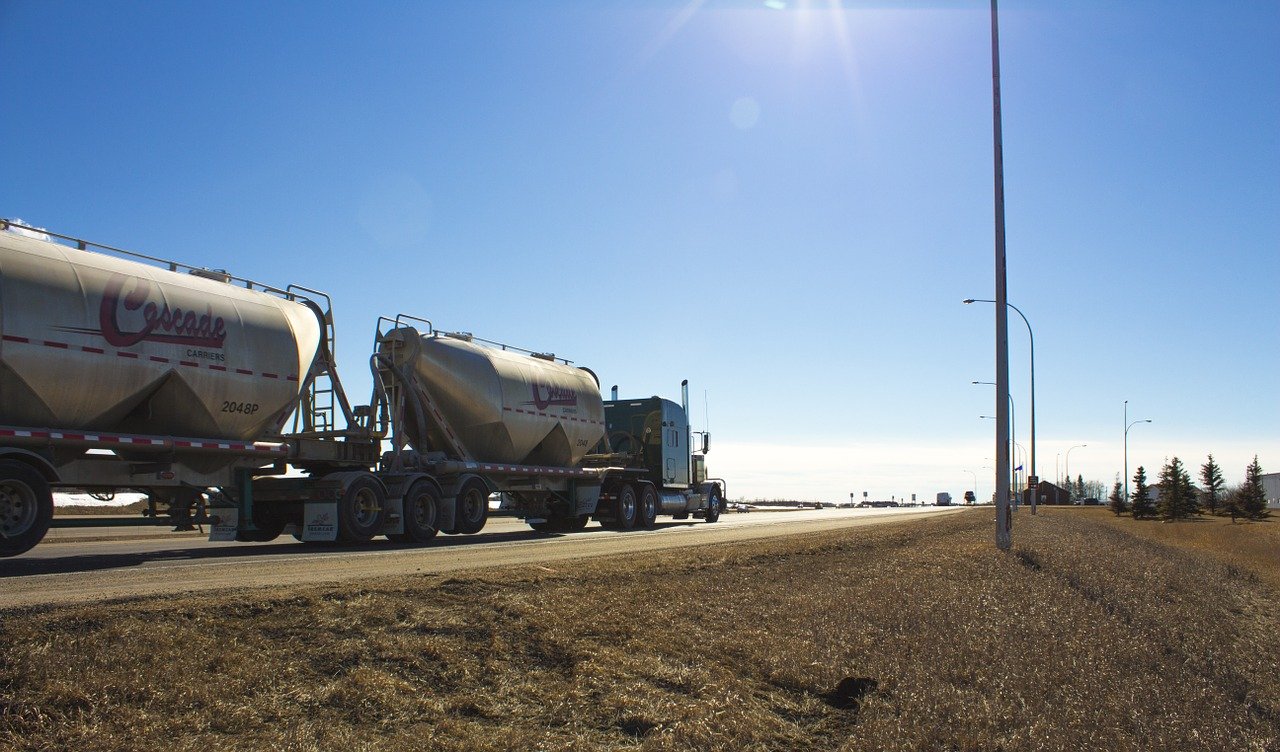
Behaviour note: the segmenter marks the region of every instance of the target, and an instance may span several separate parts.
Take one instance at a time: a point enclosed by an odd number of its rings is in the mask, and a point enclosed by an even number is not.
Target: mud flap
[[[302,540],[310,542],[330,542],[337,539],[337,502],[310,502],[305,505],[303,519]]]
[[[456,524],[456,518],[457,496],[449,496],[442,499],[437,511],[437,529],[444,531],[450,531],[454,529]]]
[[[215,542],[235,541],[238,529],[239,510],[232,507],[225,507],[212,510],[218,522],[211,526],[208,541]]]

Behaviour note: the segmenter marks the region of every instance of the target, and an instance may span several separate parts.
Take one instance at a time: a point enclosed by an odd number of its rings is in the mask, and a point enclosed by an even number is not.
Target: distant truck
[[[939,492],[936,497],[936,506],[950,506],[952,503],[952,498],[949,492]]]

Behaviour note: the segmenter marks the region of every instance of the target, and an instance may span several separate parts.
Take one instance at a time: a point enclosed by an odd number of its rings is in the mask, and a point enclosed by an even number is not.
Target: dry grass
[[[1131,535],[1097,517],[1068,514],[1019,515],[1009,556],[993,551],[989,509],[938,519],[791,539],[510,571],[478,572],[464,577],[406,576],[403,581],[163,599],[4,614],[0,641],[0,749],[559,750],[1024,750],[1280,750],[1280,640],[1280,594],[1251,570]],[[830,694],[845,678],[863,694],[853,699]]]
[[[1194,551],[1236,568],[1255,572],[1275,589],[1280,590],[1280,517],[1272,516],[1256,521],[1239,520],[1233,523],[1229,517],[1205,516],[1168,523],[1157,520],[1134,520],[1127,516],[1116,517],[1113,513],[1102,509],[1090,509],[1086,513],[1121,530],[1143,538]]]

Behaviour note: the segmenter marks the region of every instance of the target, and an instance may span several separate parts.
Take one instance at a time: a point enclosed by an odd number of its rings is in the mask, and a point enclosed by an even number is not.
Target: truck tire
[[[387,536],[395,542],[422,545],[429,543],[438,533],[438,515],[441,498],[439,491],[433,483],[422,478],[413,484],[403,498],[403,533]]]
[[[707,507],[704,514],[704,518],[707,523],[712,523],[717,522],[723,509],[723,501],[720,497],[719,487],[716,485],[712,485],[708,493]]]
[[[349,543],[367,542],[381,531],[384,523],[386,501],[385,492],[381,484],[373,476],[365,475],[356,478],[348,485],[338,504],[338,540]]]
[[[488,486],[480,478],[472,477],[462,483],[456,498],[455,532],[462,534],[474,534],[480,532],[487,523],[489,490]]]
[[[565,532],[578,532],[583,530],[586,526],[590,519],[590,515],[579,515],[565,520]]]
[[[637,527],[650,530],[655,527],[659,503],[658,493],[651,484],[643,484],[640,491],[637,518]]]
[[[613,501],[613,520],[612,527],[619,530],[627,531],[635,528],[638,517],[638,501],[634,487],[627,483],[619,489],[616,497]]]
[[[11,460],[0,461],[0,557],[16,556],[29,550],[42,540],[50,526],[53,514],[53,498],[48,482],[33,468],[22,462]]]

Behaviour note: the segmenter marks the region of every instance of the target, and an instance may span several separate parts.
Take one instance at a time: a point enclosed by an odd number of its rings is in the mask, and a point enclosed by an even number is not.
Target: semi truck
[[[706,477],[709,437],[704,431],[695,450],[688,420],[687,380],[680,404],[658,397],[603,400],[596,374],[565,359],[436,328],[430,321],[407,314],[378,320],[369,360],[373,389],[367,405],[352,404],[336,371],[332,298],[297,284],[278,289],[219,270],[189,266],[0,219],[0,557],[19,555],[38,543],[50,527],[132,524],[166,525],[182,531],[208,525],[211,540],[267,541],[289,532],[302,541],[365,542],[378,535],[405,544],[426,544],[438,534],[474,534],[484,528],[495,494],[502,512],[523,518],[537,531],[572,532],[594,520],[619,531],[652,527],[659,515],[716,522],[728,493],[724,479]],[[73,488],[104,497],[126,491],[146,494],[144,514],[129,518],[62,519],[53,517],[53,490]]]

